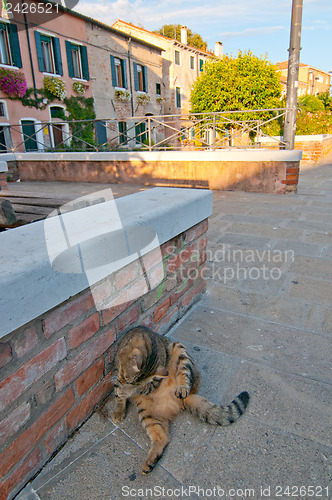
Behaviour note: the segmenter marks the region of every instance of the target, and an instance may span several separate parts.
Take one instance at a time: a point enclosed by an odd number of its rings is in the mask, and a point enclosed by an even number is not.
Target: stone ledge
[[[56,251],[61,252],[61,246],[55,249],[55,253],[48,251],[45,235],[45,223],[48,233],[52,235],[56,227],[51,218],[5,232],[0,235],[1,245],[0,255],[1,271],[0,283],[3,299],[0,314],[1,319],[0,338],[20,327],[75,295],[136,259],[136,254],[130,254],[125,258],[110,262],[112,266],[98,267],[98,272],[88,278],[86,274],[81,272],[71,273],[57,272],[52,266],[50,260],[56,257]],[[172,188],[155,188],[115,200],[119,217],[114,228],[118,230],[120,226],[151,228],[156,234],[160,245],[212,215],[212,194],[209,190]],[[86,240],[109,233],[112,222],[108,218],[107,208],[114,207],[114,202],[110,201],[62,215],[59,221],[67,227],[84,227]],[[78,230],[71,245],[77,244]],[[151,246],[147,245],[144,252],[150,252]]]
[[[94,152],[82,153],[84,152],[52,153],[35,152],[27,153],[17,153],[9,155],[11,160],[16,159],[16,161],[109,161],[167,161],[213,162],[220,161],[234,162],[243,161],[249,162],[263,161],[267,162],[278,161],[301,161],[301,151],[295,150],[290,151],[286,150],[254,149],[223,149],[214,151],[154,151],[150,152],[146,151],[114,152]]]

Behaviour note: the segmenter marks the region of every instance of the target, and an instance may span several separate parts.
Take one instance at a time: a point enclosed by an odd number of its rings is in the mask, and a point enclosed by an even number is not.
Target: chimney
[[[186,46],[188,42],[187,40],[187,37],[188,31],[186,26],[182,26],[181,29],[181,43],[185,44]]]
[[[222,58],[223,56],[223,46],[222,42],[216,42],[215,45],[215,49],[214,53],[216,57]]]

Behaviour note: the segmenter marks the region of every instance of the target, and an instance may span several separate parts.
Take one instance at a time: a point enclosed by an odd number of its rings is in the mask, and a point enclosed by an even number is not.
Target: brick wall
[[[0,340],[0,366],[2,375],[0,385],[0,456],[1,498],[11,498],[43,465],[77,427],[89,416],[96,406],[108,396],[111,389],[111,364],[118,339],[133,326],[143,323],[163,335],[198,300],[205,289],[205,267],[208,223],[206,219],[161,246],[164,272],[162,281],[155,289],[138,299],[133,299],[142,279],[135,261],[99,283],[97,289],[99,298],[106,300],[110,282],[118,291],[118,306],[97,311],[95,306],[96,288],[93,297],[90,290],[86,290]],[[152,252],[144,260],[150,283],[160,270]]]
[[[7,178],[8,172],[0,172],[0,190],[4,190],[8,189],[7,180]]]
[[[303,166],[311,166],[316,165],[323,160],[332,153],[332,135],[319,135],[315,136],[295,136],[295,141],[294,150],[300,150],[303,152],[302,159],[300,164],[303,168]],[[262,143],[264,147],[271,149],[277,149],[280,147],[276,141],[272,142],[268,142],[268,137]]]

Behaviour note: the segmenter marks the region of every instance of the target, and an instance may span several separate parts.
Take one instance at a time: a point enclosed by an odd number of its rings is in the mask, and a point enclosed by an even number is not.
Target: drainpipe
[[[24,22],[25,26],[27,40],[28,44],[29,56],[30,63],[32,75],[33,85],[35,98],[37,102],[37,93],[35,76],[31,48],[30,36],[29,31],[29,25],[27,19],[26,13],[24,12],[23,5],[23,1],[21,0],[22,10],[24,18]]]
[[[132,78],[131,61],[131,57],[130,48],[131,38],[129,38],[128,43],[128,57],[129,75],[129,82],[131,98],[131,116],[134,117],[134,113],[133,94]]]

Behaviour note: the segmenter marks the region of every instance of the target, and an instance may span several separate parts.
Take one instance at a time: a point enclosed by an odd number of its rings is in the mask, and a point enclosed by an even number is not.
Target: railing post
[[[215,151],[216,147],[216,115],[214,111],[213,116],[213,129],[212,133],[213,135],[212,146],[212,150]]]
[[[148,119],[148,137],[149,149],[150,153],[152,150],[152,146],[151,129],[151,120],[149,116]]]

